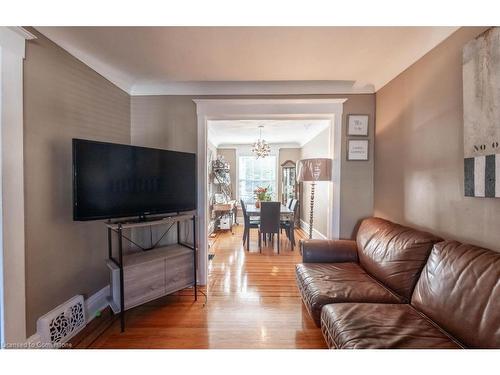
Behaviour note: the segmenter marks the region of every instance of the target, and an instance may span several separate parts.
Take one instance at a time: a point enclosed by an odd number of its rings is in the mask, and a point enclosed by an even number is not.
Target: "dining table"
[[[294,211],[290,209],[285,205],[281,203],[280,208],[280,217],[282,221],[290,221],[290,228],[294,228],[295,219],[294,216]],[[258,207],[254,204],[246,204],[247,215],[251,217],[260,217],[260,207]],[[292,247],[295,245],[294,232],[292,229],[290,232],[290,242],[292,243]]]

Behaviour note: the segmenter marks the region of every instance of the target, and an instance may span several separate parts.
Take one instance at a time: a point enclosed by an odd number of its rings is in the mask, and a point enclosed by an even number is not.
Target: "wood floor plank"
[[[297,245],[292,252],[289,243],[283,236],[280,253],[268,243],[259,253],[257,238],[253,230],[250,239],[250,252],[242,247],[242,225],[234,229],[234,236],[229,232],[219,234],[212,240],[210,252],[216,254],[209,266],[208,303],[204,306],[203,296],[197,302],[193,302],[193,290],[189,288],[130,310],[126,314],[126,332],[120,333],[118,319],[99,334],[97,338],[93,337],[89,347],[94,348],[177,348],[181,349],[196,348],[326,348],[321,332],[315,325],[301,301],[295,280],[295,264],[302,260]],[[297,230],[296,235],[297,242],[306,236],[304,232]]]

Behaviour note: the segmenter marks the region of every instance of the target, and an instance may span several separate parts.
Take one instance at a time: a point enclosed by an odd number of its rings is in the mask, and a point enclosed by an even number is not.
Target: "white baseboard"
[[[327,239],[327,237],[316,229],[314,227],[312,235],[313,239]],[[307,233],[309,233],[309,224],[301,219],[300,220],[300,225],[301,229],[305,231]]]
[[[88,323],[96,317],[97,313],[101,311],[109,305],[108,297],[110,296],[110,286],[108,285],[103,288],[85,300],[87,323]]]
[[[93,320],[96,317],[97,313],[101,311],[109,305],[108,297],[110,296],[110,286],[108,285],[103,288],[85,300],[86,316],[87,324]],[[37,332],[26,339],[26,348],[42,348],[41,337]]]

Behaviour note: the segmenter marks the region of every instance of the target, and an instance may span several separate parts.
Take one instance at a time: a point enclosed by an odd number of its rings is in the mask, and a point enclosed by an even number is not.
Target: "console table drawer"
[[[174,244],[148,251],[142,252],[137,251],[124,256],[124,306],[126,310],[193,285],[194,281],[194,266],[193,251],[186,247]],[[108,259],[107,264],[110,271],[111,283],[111,292],[110,305],[115,313],[120,311],[120,276],[119,267],[112,261]]]
[[[165,262],[162,258],[162,260],[144,263],[129,267],[124,268],[125,309],[150,301],[165,294]]]
[[[188,252],[171,257],[166,259],[166,293],[171,293],[193,285],[194,279],[193,256],[192,252]]]

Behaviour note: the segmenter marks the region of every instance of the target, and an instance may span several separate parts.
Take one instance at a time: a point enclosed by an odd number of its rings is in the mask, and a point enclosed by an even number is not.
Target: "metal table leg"
[[[195,301],[197,301],[197,254],[196,233],[196,216],[193,216],[193,244],[194,264],[194,289]]]
[[[121,332],[124,332],[125,328],[125,324],[124,293],[124,276],[123,263],[122,228],[119,224],[118,231],[118,244],[120,272],[120,314]]]

